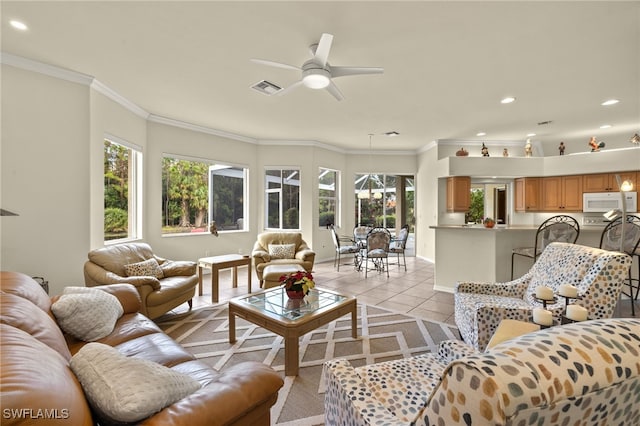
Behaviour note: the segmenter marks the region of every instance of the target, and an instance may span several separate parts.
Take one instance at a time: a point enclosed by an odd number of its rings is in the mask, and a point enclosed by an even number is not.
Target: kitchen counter
[[[429,227],[435,230],[435,282],[434,289],[442,291],[453,292],[456,281],[510,282],[511,270],[511,254],[513,249],[517,247],[530,247],[534,245],[535,237],[538,226],[524,225],[499,225],[493,228],[486,228],[481,225],[437,225]],[[580,228],[580,234],[577,243],[598,248],[603,227],[595,226],[586,226]],[[532,266],[532,260],[516,255],[514,262],[514,277],[519,277],[526,273]]]

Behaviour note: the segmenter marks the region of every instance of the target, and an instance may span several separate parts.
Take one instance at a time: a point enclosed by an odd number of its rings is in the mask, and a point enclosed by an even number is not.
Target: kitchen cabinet
[[[470,191],[471,187],[471,178],[468,176],[447,177],[446,206],[447,212],[465,212],[469,211],[471,202],[471,195]]]
[[[632,183],[634,188],[637,188],[637,172],[633,171],[631,172],[610,173],[592,174],[587,174],[583,176],[583,192],[616,192],[619,190],[616,178],[616,174],[620,175],[622,181],[628,180]]]
[[[569,176],[557,176],[541,178],[541,203],[542,211],[557,212],[582,212],[583,175],[571,175]]]
[[[540,178],[534,177],[520,178],[515,179],[515,199],[514,208],[516,212],[529,212],[538,211],[541,209],[540,204]]]

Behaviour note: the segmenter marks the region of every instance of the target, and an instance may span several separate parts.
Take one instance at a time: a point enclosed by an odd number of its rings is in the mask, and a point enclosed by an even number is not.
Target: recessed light
[[[613,105],[619,103],[619,100],[615,99],[610,99],[601,103],[602,106],[608,106]]]
[[[503,104],[507,104],[511,103],[515,101],[515,97],[506,97],[499,101]]]
[[[486,133],[484,132],[479,132],[475,135],[478,136],[486,136]]]
[[[10,25],[14,28],[22,31],[26,31],[28,28],[26,24],[20,21],[16,20],[10,20]]]
[[[613,126],[609,124],[605,124],[603,125],[602,126],[601,124],[600,129],[605,129],[610,128]]]
[[[536,134],[534,133],[529,133],[525,136],[530,137],[536,136]]]

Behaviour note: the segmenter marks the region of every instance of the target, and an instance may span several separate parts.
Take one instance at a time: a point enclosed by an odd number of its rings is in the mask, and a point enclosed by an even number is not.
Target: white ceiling
[[[262,140],[315,141],[349,151],[368,149],[368,133],[373,133],[374,150],[415,151],[438,139],[524,140],[529,132],[538,134],[531,139],[554,151],[562,139],[569,151],[586,151],[589,136],[626,142],[640,127],[640,2],[492,2],[378,1],[294,2],[272,1],[118,2],[2,1],[2,51],[90,75],[152,114]],[[298,72],[251,63],[253,57],[299,65],[310,57],[308,46],[317,41],[323,31],[335,35],[329,60],[332,65],[384,67],[383,75],[341,77],[334,80],[346,98],[339,103],[329,93],[301,87],[286,96],[266,96],[248,88],[263,79],[285,87],[299,79]],[[21,19],[30,29],[20,33],[7,24],[10,19]],[[599,105],[608,98],[620,99],[621,103],[607,108]],[[514,104],[502,105],[500,99],[508,95],[518,98]],[[377,135],[394,130],[401,134],[393,139]],[[605,123],[614,126],[606,130],[598,128]],[[480,130],[488,134],[482,138],[475,136]]]

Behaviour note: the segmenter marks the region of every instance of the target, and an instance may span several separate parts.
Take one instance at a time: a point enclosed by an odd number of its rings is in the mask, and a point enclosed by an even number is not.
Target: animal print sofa
[[[460,341],[448,341],[441,343],[437,352],[355,368],[345,358],[325,362],[325,425],[552,425],[637,425],[640,418],[640,320],[630,318],[593,320],[545,329],[502,342],[485,352],[479,352]]]

